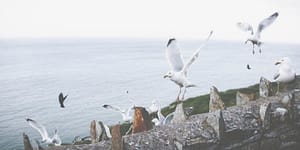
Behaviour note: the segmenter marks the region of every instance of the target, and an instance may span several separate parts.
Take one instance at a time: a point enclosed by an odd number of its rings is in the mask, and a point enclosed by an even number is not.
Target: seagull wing
[[[120,110],[122,109],[116,106],[107,105],[103,105],[104,108],[109,109],[122,113],[124,113],[124,110]]]
[[[58,134],[58,132],[56,129],[54,135],[52,139],[53,144],[57,146],[61,145],[62,142]]]
[[[166,50],[166,57],[169,64],[172,70],[177,72],[181,70],[182,69],[184,65],[182,57],[180,50],[180,48],[178,46],[176,39],[172,38],[173,39],[169,39]]]
[[[42,139],[43,141],[47,139],[49,139],[48,133],[45,127],[41,124],[31,119],[27,118],[26,120],[28,124],[39,132],[42,137]]]
[[[190,67],[193,62],[198,58],[200,50],[202,49],[210,38],[213,32],[214,31],[211,31],[208,36],[204,42],[194,53],[189,59],[185,65],[183,69],[183,72],[186,74],[187,71]]]
[[[63,93],[60,93],[58,97],[60,105],[62,106],[60,107],[64,107],[63,101],[64,103],[64,98]]]
[[[130,112],[134,106],[130,106],[127,110],[125,115],[128,117],[130,117]]]
[[[157,114],[159,121],[164,121],[165,119],[165,118],[161,112],[161,111],[160,107],[157,113]]]
[[[105,129],[106,134],[109,138],[113,138],[112,137],[109,127],[105,124],[103,124],[103,125]]]
[[[278,73],[274,74],[274,75],[273,79],[276,80],[277,80],[280,75],[281,74]]]
[[[250,24],[241,22],[238,22],[237,25],[237,27],[243,31],[247,32],[250,31],[251,31],[251,34],[253,34],[253,28]]]
[[[263,32],[261,31],[270,25],[275,21],[279,14],[277,13],[279,12],[276,12],[270,16],[267,18],[266,18],[260,22],[257,29],[256,36],[257,37],[259,38],[260,37],[260,33]]]
[[[69,96],[67,95],[63,97],[63,101],[64,100]]]
[[[172,120],[174,117],[174,112],[171,113],[166,116],[164,121],[163,124],[170,124]]]

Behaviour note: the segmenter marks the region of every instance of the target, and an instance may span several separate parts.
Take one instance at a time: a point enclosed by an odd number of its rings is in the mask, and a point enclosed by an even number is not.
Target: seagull
[[[248,66],[246,66],[249,71],[251,68],[249,64],[246,65]]]
[[[186,88],[193,87],[197,86],[193,84],[187,79],[187,72],[191,65],[197,58],[199,55],[199,53],[202,48],[210,38],[213,32],[212,30],[209,34],[209,35],[205,41],[194,53],[188,60],[185,64],[183,61],[183,60],[179,47],[178,47],[176,39],[172,38],[168,40],[166,51],[166,57],[169,64],[172,70],[168,72],[164,75],[164,78],[167,78],[176,83],[179,87],[179,91],[176,101],[180,101],[179,97],[180,97],[182,87],[184,88],[184,92],[183,92],[181,100],[184,100],[184,95],[186,91]]]
[[[261,47],[260,47],[262,43],[260,40],[260,35],[262,31],[263,30],[270,25],[275,21],[279,14],[280,13],[276,12],[275,13],[261,21],[258,26],[257,29],[256,33],[254,34],[253,28],[250,24],[246,23],[240,22],[237,23],[238,28],[239,28],[243,31],[249,32],[250,30],[252,37],[248,38],[245,42],[246,45],[249,40],[251,42],[253,47],[252,51],[253,55],[255,53],[254,48],[255,45],[257,45],[259,49],[260,54],[261,52]]]
[[[281,60],[276,61],[275,65],[279,65],[279,67],[278,74],[277,72],[274,76],[274,80],[277,81],[277,92],[279,92],[279,83],[287,83],[293,81],[296,77],[296,73],[293,67],[292,68],[292,63],[290,59],[288,57],[284,57],[280,59]]]
[[[160,106],[157,112],[157,114],[158,118],[156,118],[152,119],[152,122],[156,125],[154,126],[158,126],[168,124],[170,123],[174,116],[174,113],[173,112],[169,114],[168,114],[165,118],[161,112],[161,109]]]
[[[64,102],[68,95],[64,96],[63,97],[63,93],[61,92],[58,97],[61,109],[62,108],[66,107],[64,106]]]
[[[58,134],[57,130],[55,130],[55,132],[52,138],[51,139],[48,135],[48,133],[45,127],[41,124],[29,118],[26,119],[26,120],[28,124],[39,132],[42,137],[42,142],[45,142],[47,144],[55,144],[53,145],[57,146],[61,145],[61,141],[62,142]]]
[[[113,110],[119,112],[122,116],[123,121],[127,122],[131,120],[132,120],[132,116],[130,116],[130,109],[131,111],[133,107],[129,107],[127,110],[123,109],[120,108],[120,107],[108,105],[104,104],[106,105],[103,105],[104,108]]]

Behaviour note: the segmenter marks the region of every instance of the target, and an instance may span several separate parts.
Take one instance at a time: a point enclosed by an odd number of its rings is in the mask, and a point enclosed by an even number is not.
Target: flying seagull
[[[257,29],[256,33],[254,34],[253,28],[250,24],[246,23],[240,22],[237,23],[238,28],[239,28],[243,31],[249,32],[250,30],[251,36],[251,37],[246,40],[245,43],[246,45],[249,40],[252,44],[252,51],[253,55],[255,53],[254,48],[254,47],[256,44],[259,49],[260,54],[261,52],[261,46],[262,42],[260,40],[260,35],[262,31],[263,30],[274,22],[278,16],[279,15],[278,12],[275,12],[275,13],[261,21],[258,26]]]
[[[126,111],[126,109],[121,109],[120,107],[108,105],[104,104],[106,105],[103,105],[104,108],[113,110],[119,112],[122,116],[123,121],[126,121],[127,122],[131,120],[132,118],[132,116],[130,116],[130,109],[131,111],[133,107],[129,107]]]
[[[64,106],[64,102],[68,95],[64,96],[63,97],[63,93],[61,92],[58,97],[61,109],[62,108],[66,107]]]
[[[246,66],[249,71],[251,68],[249,64],[246,65],[248,66]]]
[[[190,67],[194,61],[198,58],[200,50],[201,50],[210,38],[213,32],[214,31],[211,31],[208,36],[204,43],[200,46],[188,60],[185,64],[183,60],[180,50],[180,48],[178,47],[176,39],[172,38],[168,40],[166,51],[166,57],[169,64],[172,70],[168,72],[164,75],[164,78],[167,78],[176,83],[179,87],[179,92],[176,101],[180,101],[180,99],[181,89],[184,88],[184,92],[183,92],[181,100],[184,100],[184,95],[186,91],[186,88],[192,87],[196,86],[190,82],[187,78],[187,72]]]
[[[277,81],[278,86],[277,87],[277,92],[279,92],[279,83],[286,83],[290,82],[294,80],[296,76],[296,73],[293,67],[292,68],[292,63],[290,59],[288,57],[284,57],[282,58],[275,63],[275,65],[279,65],[279,67],[278,71],[274,76],[274,80]]]
[[[61,141],[62,142],[58,134],[57,130],[55,130],[55,132],[52,138],[51,139],[48,135],[48,133],[45,127],[41,124],[29,118],[26,119],[27,122],[30,126],[38,131],[42,137],[42,142],[45,142],[47,144],[55,144],[53,145],[57,146],[61,145]]]

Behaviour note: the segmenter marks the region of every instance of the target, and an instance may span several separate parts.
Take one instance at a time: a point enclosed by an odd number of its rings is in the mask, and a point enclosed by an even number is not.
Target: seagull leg
[[[179,99],[181,92],[181,87],[179,87],[179,91],[178,95],[176,99],[177,103],[180,99]]]
[[[184,96],[186,92],[186,87],[184,87],[184,91],[182,95],[182,100],[181,98],[182,102],[184,100]]]
[[[259,46],[258,45],[259,49],[259,53],[263,52],[261,51],[261,47]]]
[[[253,49],[252,50],[253,56],[255,53],[254,48],[254,44],[252,44]]]
[[[277,90],[276,94],[279,94],[279,90],[280,86],[278,81],[277,84]]]

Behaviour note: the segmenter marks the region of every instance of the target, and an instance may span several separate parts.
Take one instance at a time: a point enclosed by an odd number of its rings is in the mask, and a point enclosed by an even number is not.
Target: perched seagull
[[[181,100],[184,100],[184,95],[186,91],[186,88],[192,87],[196,86],[190,82],[187,78],[187,72],[191,65],[197,58],[199,55],[199,53],[202,48],[210,38],[213,32],[212,30],[209,34],[209,35],[205,41],[194,53],[185,64],[184,64],[180,50],[177,44],[176,39],[173,38],[168,40],[166,51],[166,57],[169,64],[172,70],[168,72],[164,75],[164,78],[167,78],[176,83],[179,87],[179,92],[176,100],[178,101],[180,100],[179,98],[181,93],[181,89],[183,86],[184,90]]]
[[[157,112],[157,114],[158,118],[156,118],[152,119],[152,122],[156,125],[154,126],[158,126],[168,124],[170,123],[174,116],[174,113],[172,113],[168,114],[165,118],[161,112],[161,111],[160,107]]]
[[[149,113],[155,112],[158,111],[159,107],[157,103],[157,100],[153,100],[152,103],[149,108]]]
[[[42,137],[42,142],[45,142],[47,144],[55,144],[53,145],[57,146],[61,145],[61,141],[62,142],[58,134],[57,130],[55,130],[55,132],[52,138],[51,139],[48,135],[48,133],[45,127],[41,124],[31,119],[27,118],[26,120],[28,124],[39,132]]]
[[[60,105],[60,107],[64,108],[65,106],[64,107],[64,102],[68,95],[64,96],[63,97],[63,93],[60,93],[58,97]]]
[[[263,30],[267,27],[273,23],[278,16],[279,15],[278,12],[275,12],[275,13],[261,21],[258,26],[257,29],[256,33],[254,34],[253,28],[250,24],[246,23],[238,22],[237,25],[240,29],[247,32],[250,31],[251,33],[251,37],[246,40],[245,43],[246,45],[249,40],[251,42],[253,47],[252,51],[253,55],[255,53],[254,48],[254,47],[256,44],[259,49],[260,54],[261,52],[261,47],[260,47],[262,43],[260,40],[260,35],[262,31]]]
[[[129,122],[128,121],[132,120],[132,116],[130,116],[130,109],[131,111],[133,107],[129,107],[127,110],[123,109],[120,108],[120,107],[108,105],[103,105],[104,108],[113,110],[119,112],[122,116],[123,121]]]
[[[277,81],[278,86],[277,87],[277,92],[279,92],[279,83],[286,83],[290,82],[294,80],[296,76],[296,73],[292,66],[292,64],[291,60],[287,57],[284,57],[280,59],[280,60],[275,63],[275,65],[279,65],[279,67],[278,74],[277,72],[274,76],[274,80]]]

